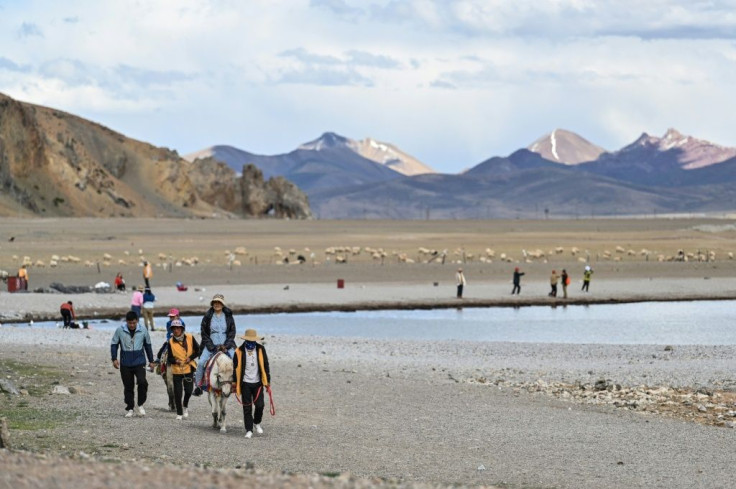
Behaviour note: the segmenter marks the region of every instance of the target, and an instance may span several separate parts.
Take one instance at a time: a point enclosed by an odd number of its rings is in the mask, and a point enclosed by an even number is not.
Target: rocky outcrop
[[[134,140],[103,126],[61,111],[19,102],[0,93],[0,215],[79,216],[102,217],[169,217],[256,216],[247,212],[243,206],[241,179],[227,165],[214,161],[200,161],[196,164],[179,157],[176,151]],[[309,215],[309,206],[300,207],[298,189],[279,184],[266,196],[276,216]]]
[[[245,165],[243,169],[241,180],[241,191],[243,206],[243,212],[248,215],[263,217],[271,215],[278,218],[301,219],[308,219],[312,217],[307,196],[295,185],[282,177],[274,177],[265,182],[261,170],[253,165]]]

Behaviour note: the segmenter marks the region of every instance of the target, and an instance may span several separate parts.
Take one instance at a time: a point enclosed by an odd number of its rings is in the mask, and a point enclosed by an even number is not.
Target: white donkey
[[[226,433],[226,407],[227,401],[231,393],[231,386],[233,375],[233,363],[227,354],[219,352],[208,360],[205,370],[207,377],[208,389],[208,398],[212,409],[213,423],[213,428],[220,428],[220,433]]]

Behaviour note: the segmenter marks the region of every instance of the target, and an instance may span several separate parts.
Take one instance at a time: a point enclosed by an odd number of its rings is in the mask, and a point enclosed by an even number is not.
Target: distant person
[[[211,301],[211,306],[204,316],[201,323],[201,335],[202,351],[195,375],[195,382],[196,386],[193,395],[198,396],[202,394],[201,386],[206,363],[209,358],[219,351],[226,353],[232,359],[237,346],[235,342],[236,327],[232,312],[226,305],[223,294],[215,294]]]
[[[145,283],[145,287],[150,288],[150,280],[153,276],[153,272],[151,264],[147,261],[144,261],[143,274],[144,281]]]
[[[559,280],[559,276],[557,274],[555,270],[553,270],[550,276],[550,283],[551,289],[549,294],[547,294],[551,297],[556,297],[557,295],[557,285]]]
[[[157,354],[157,362],[160,362],[163,353],[167,350],[168,346],[168,341],[171,337],[173,333],[172,334],[171,326],[174,320],[179,320],[185,328],[185,323],[181,320],[179,310],[175,308],[171,308],[168,314],[168,320],[166,324],[166,339]]]
[[[148,359],[149,365],[153,369],[153,355],[149,333],[145,328],[141,327],[138,321],[138,315],[133,311],[127,311],[125,319],[125,323],[115,330],[111,343],[111,357],[114,368],[119,369],[124,387],[124,400],[126,408],[125,417],[133,417],[135,403],[134,388],[137,382],[137,403],[139,416],[145,416],[146,412],[143,406],[146,402],[148,385],[146,378],[146,359]],[[118,360],[118,350],[120,350],[120,360]]]
[[[133,286],[133,292],[131,300],[131,311],[135,312],[140,319],[143,300],[143,294],[139,287]]]
[[[463,294],[464,286],[467,284],[462,268],[458,268],[456,275],[457,293],[457,299],[463,299]]]
[[[525,273],[524,272],[520,272],[519,267],[515,267],[513,275],[513,280],[512,278],[513,284],[512,295],[517,294],[515,295],[519,295],[521,289],[520,284],[521,276],[525,275]]]
[[[66,330],[66,328],[73,328],[77,327],[75,322],[76,316],[73,306],[73,301],[68,301],[61,304],[60,308],[60,312],[63,320],[63,326]]]
[[[124,291],[126,290],[126,286],[122,273],[118,272],[114,280],[114,283],[116,290],[125,292]]]
[[[143,295],[142,312],[144,320],[144,326],[150,331],[155,331],[154,318],[154,303],[156,299],[155,295],[152,293],[151,289],[147,287],[144,291]]]
[[[233,381],[235,385],[235,391],[242,403],[246,438],[251,438],[254,430],[258,434],[263,434],[261,423],[263,415],[265,390],[270,387],[270,368],[267,354],[264,346],[257,341],[264,339],[258,337],[255,329],[247,329],[241,339],[245,340],[242,345],[235,350],[235,356],[233,360]]]
[[[193,375],[197,364],[195,360],[200,355],[200,346],[194,336],[185,332],[185,325],[179,320],[174,318],[171,322],[172,337],[167,341],[169,352],[167,363],[168,367],[172,369],[175,405],[177,413],[177,421],[188,417],[188,405],[193,389]]]
[[[561,276],[561,281],[563,293],[563,298],[568,298],[567,290],[567,286],[570,284],[570,280],[569,276],[566,271],[567,270],[563,268]]]
[[[18,272],[19,284],[19,290],[28,290],[28,281],[29,277],[27,267],[24,263],[20,268]]]
[[[589,292],[589,286],[591,278],[591,276],[593,272],[592,268],[588,265],[586,265],[584,270],[583,277],[583,282],[581,290],[585,292]]]

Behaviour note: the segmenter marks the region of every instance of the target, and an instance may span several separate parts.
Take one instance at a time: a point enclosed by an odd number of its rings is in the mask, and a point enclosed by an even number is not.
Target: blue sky
[[[572,130],[607,149],[618,149],[645,132],[661,136],[669,127],[728,147],[736,144],[736,0],[404,0],[64,0],[0,0],[0,92],[21,100],[62,109],[103,124],[126,135],[186,154],[215,144],[227,144],[260,154],[285,153],[329,130],[354,139],[370,137],[395,144],[441,172],[457,172],[492,156],[505,155],[558,127]]]

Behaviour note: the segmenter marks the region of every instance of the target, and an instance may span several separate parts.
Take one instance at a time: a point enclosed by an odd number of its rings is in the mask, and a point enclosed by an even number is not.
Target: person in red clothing
[[[124,291],[126,290],[126,285],[122,275],[119,271],[115,278],[114,283],[116,290],[125,292]]]
[[[74,310],[72,301],[64,302],[60,307],[60,311],[63,321],[63,328],[77,328],[76,321],[76,315]]]

